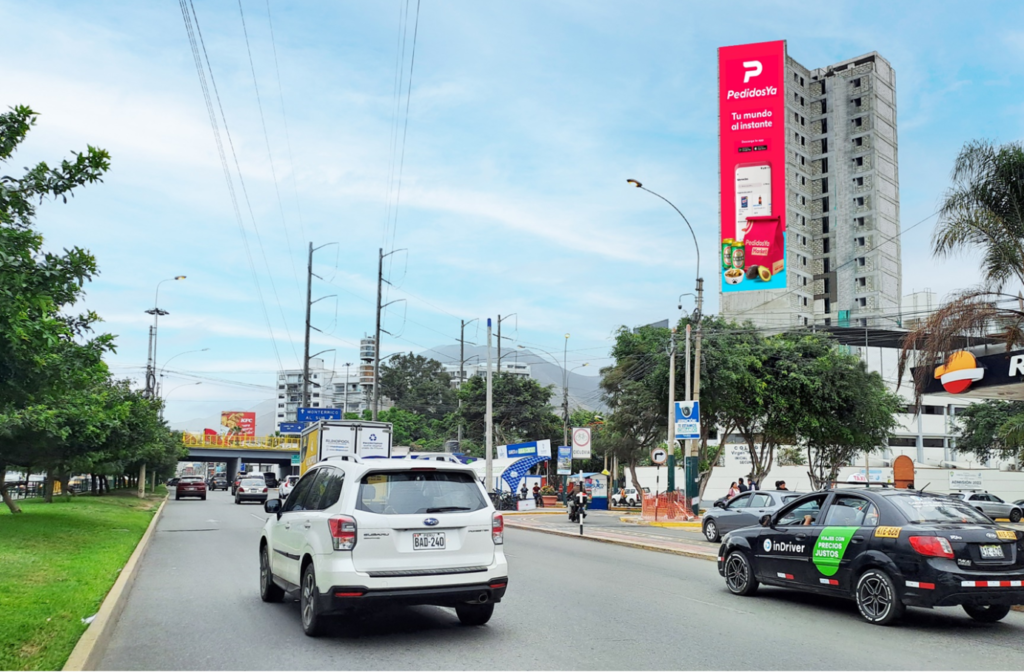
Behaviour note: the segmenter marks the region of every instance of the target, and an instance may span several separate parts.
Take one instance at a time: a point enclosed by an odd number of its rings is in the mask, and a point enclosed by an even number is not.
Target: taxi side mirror
[[[282,503],[280,499],[267,499],[264,504],[264,509],[266,513],[271,514],[278,514],[279,516],[282,507]]]
[[[760,525],[763,527],[772,527],[772,518],[771,514],[764,514],[760,519]]]

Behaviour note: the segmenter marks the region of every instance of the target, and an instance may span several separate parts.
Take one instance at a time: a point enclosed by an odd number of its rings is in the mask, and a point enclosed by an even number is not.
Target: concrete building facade
[[[896,121],[895,71],[884,58],[875,52],[821,68],[809,69],[787,56],[786,69],[787,289],[721,293],[722,315],[768,328],[786,329],[811,325],[895,328],[900,319],[901,277],[898,164]]]

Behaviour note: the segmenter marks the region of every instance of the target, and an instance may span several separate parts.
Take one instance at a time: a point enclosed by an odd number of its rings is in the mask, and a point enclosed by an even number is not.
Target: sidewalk
[[[611,531],[596,526],[590,527],[585,523],[582,538],[579,534],[579,526],[565,523],[556,524],[516,517],[505,517],[505,527],[528,530],[568,537],[572,537],[641,549],[668,553],[707,560],[717,561],[717,553],[704,545],[666,539],[642,538],[635,535]]]

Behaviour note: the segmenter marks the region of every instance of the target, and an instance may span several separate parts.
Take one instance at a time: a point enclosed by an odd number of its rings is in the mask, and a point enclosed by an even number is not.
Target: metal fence
[[[257,437],[232,435],[228,436],[220,435],[205,435],[185,433],[182,438],[183,445],[192,448],[217,448],[247,450],[288,450],[299,451],[299,440],[295,437],[271,436]]]
[[[643,521],[658,522],[683,522],[695,520],[693,512],[686,504],[685,494],[679,491],[643,496],[642,517]]]

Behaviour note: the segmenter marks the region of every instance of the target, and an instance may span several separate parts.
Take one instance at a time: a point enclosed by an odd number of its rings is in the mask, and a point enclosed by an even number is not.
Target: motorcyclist
[[[585,488],[581,485],[577,491],[573,495],[571,503],[570,516],[570,521],[575,523],[579,521],[580,512],[586,519],[586,506],[588,502],[588,497]]]

